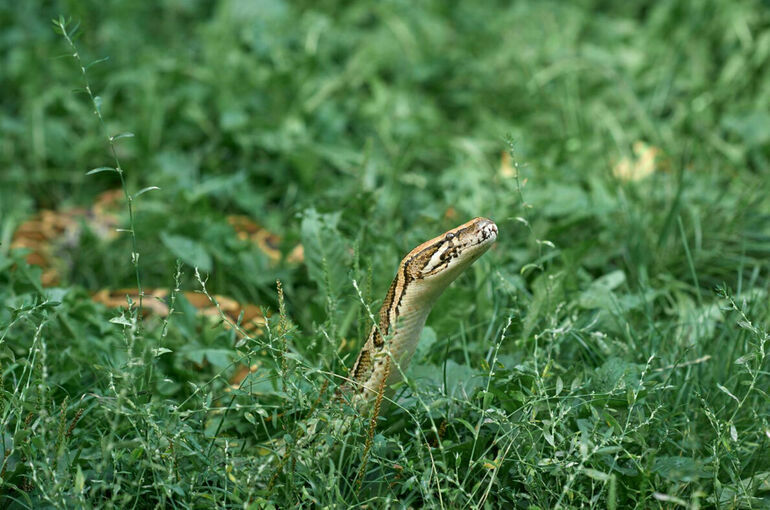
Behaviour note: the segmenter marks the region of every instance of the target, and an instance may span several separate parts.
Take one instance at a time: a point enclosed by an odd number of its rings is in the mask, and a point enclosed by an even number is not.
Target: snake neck
[[[398,275],[394,280],[379,313],[380,322],[373,326],[351,372],[351,379],[344,390],[352,394],[354,403],[360,405],[362,401],[368,402],[386,387],[400,381],[412,358],[426,321],[436,301],[446,288],[448,284],[423,285],[421,280],[414,280],[402,286]]]

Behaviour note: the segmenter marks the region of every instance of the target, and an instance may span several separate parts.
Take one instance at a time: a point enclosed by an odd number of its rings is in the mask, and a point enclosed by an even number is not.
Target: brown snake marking
[[[386,370],[386,356],[391,356],[399,363],[402,370],[406,368],[413,354],[426,318],[436,300],[450,283],[490,247],[497,237],[497,227],[492,221],[485,218],[476,218],[419,245],[403,258],[378,314],[378,323],[374,324],[351,370],[351,379],[339,389],[339,394],[352,393],[356,401],[370,399],[383,384],[383,379],[387,376],[386,386],[396,382],[400,377],[401,370]]]

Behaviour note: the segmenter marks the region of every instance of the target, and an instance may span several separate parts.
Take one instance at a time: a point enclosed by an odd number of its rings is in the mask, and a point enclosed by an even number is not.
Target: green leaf
[[[161,233],[160,236],[162,242],[173,254],[189,266],[196,267],[205,272],[210,272],[212,269],[212,259],[204,245],[192,239],[183,236]]]
[[[124,138],[132,138],[135,136],[134,133],[128,132],[124,132],[126,133],[122,133],[112,136],[110,140],[115,141]]]
[[[99,59],[95,60],[84,66],[84,70],[88,70],[91,67],[100,63],[101,63],[105,62],[109,60],[109,56]]]
[[[110,319],[109,322],[129,327],[130,327],[134,324],[130,320],[121,315],[122,316],[117,316]]]
[[[593,479],[606,482],[610,480],[610,475],[606,473],[593,469],[587,468],[583,468],[583,473],[589,477]]]
[[[429,326],[425,326],[420,336],[412,362],[415,363],[415,362],[419,363],[430,351],[432,347],[437,341],[437,336],[434,330]]]
[[[587,309],[599,308],[607,310],[614,310],[616,300],[613,296],[612,291],[621,285],[627,280],[624,272],[620,270],[616,270],[601,277],[592,282],[589,288],[583,292],[579,299],[580,306]]]
[[[475,435],[476,431],[475,427],[470,423],[464,419],[457,417],[459,418],[455,418],[455,422],[459,423],[465,427],[471,434],[471,435]]]
[[[75,488],[77,492],[82,494],[84,488],[85,482],[85,477],[79,464],[77,468],[75,480]]]
[[[447,359],[444,366],[440,365],[428,364],[412,363],[409,367],[407,372],[410,378],[417,380],[422,387],[434,387],[439,388],[443,386],[444,378],[444,373],[446,370],[447,393],[451,396],[457,396],[470,395],[478,388],[482,387],[484,383],[483,373],[470,367],[463,363],[458,363],[451,359]]]
[[[718,383],[716,384],[718,388],[718,389],[725,393],[726,394],[734,400],[740,403],[740,400],[731,392],[725,387]]]
[[[722,121],[722,125],[728,130],[742,138],[748,147],[760,147],[770,143],[770,114],[762,111],[754,111],[744,115],[734,115],[728,116]]]
[[[301,235],[309,277],[322,291],[325,297],[337,298],[345,286],[350,285],[347,262],[348,254],[342,236],[337,229],[340,213],[330,214],[319,214],[315,209],[309,209],[304,212],[301,227]]]
[[[134,195],[134,199],[145,193],[149,191],[161,189],[157,186],[148,186],[150,187],[146,187],[139,191]]]
[[[232,350],[224,349],[200,348],[194,348],[192,349],[185,349],[180,352],[184,357],[197,364],[203,364],[204,359],[210,363],[215,367],[220,368],[224,368],[230,365],[231,361],[235,354]]]
[[[713,475],[707,470],[696,460],[688,457],[672,456],[660,456],[655,459],[652,470],[653,472],[670,481],[685,482],[690,482],[700,478],[708,478]]]
[[[600,367],[596,370],[592,380],[591,387],[598,391],[619,393],[624,392],[628,388],[636,388],[639,383],[641,372],[641,367],[636,364],[628,362],[618,357],[611,357]]]
[[[153,348],[152,351],[154,357],[158,357],[163,355],[164,354],[173,352],[172,350],[167,348],[160,347],[158,348]]]
[[[770,490],[770,472],[767,471],[758,473],[730,484],[724,484],[719,494],[719,504],[729,508],[735,508],[734,503],[740,498],[747,503],[750,502],[757,508],[767,508],[763,503],[767,500],[754,497],[755,494],[760,493],[766,497],[766,493]],[[716,498],[712,495],[707,500],[712,503],[716,502]],[[744,505],[741,507],[749,507],[749,505]],[[748,495],[751,499],[744,497]]]
[[[86,173],[87,176],[103,172],[117,172],[117,169],[112,167],[99,167],[91,170]]]

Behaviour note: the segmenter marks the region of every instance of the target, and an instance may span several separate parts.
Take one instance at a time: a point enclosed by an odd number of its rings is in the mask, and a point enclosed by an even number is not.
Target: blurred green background
[[[681,259],[667,260],[667,242],[679,246],[671,218],[645,218],[633,209],[651,204],[688,217],[703,234],[704,248],[723,249],[713,237],[724,229],[755,230],[735,217],[735,209],[765,183],[770,137],[768,66],[770,43],[766,5],[758,2],[573,3],[545,2],[491,2],[451,5],[441,2],[385,2],[374,6],[327,2],[238,1],[192,2],[7,2],[2,12],[2,107],[0,152],[3,247],[16,225],[38,209],[90,204],[98,192],[118,187],[115,174],[84,175],[88,169],[112,163],[88,99],[72,91],[83,84],[63,39],[52,31],[49,20],[63,14],[82,23],[81,51],[85,62],[110,57],[88,70],[95,93],[101,97],[108,133],[133,132],[136,136],[117,144],[131,190],[160,186],[140,200],[137,231],[148,284],[165,283],[173,269],[173,254],[153,248],[164,233],[195,238],[207,253],[218,291],[239,283],[233,277],[246,263],[227,242],[222,212],[245,214],[293,242],[298,232],[297,214],[308,208],[341,213],[340,227],[351,237],[362,236],[362,251],[375,244],[391,245],[379,267],[431,233],[481,214],[500,222],[507,253],[523,265],[531,254],[519,252],[528,237],[511,219],[523,215],[514,180],[500,175],[500,156],[510,145],[528,186],[525,200],[533,206],[529,219],[538,237],[572,253],[610,239],[594,266],[619,265],[634,273],[664,270]],[[113,263],[94,247],[82,247],[69,280],[91,288],[131,283],[131,264]],[[627,189],[611,175],[614,164],[633,155],[632,145],[640,140],[660,150],[657,174],[643,187]],[[272,283],[276,275],[250,271],[238,292],[247,294]],[[704,276],[706,285],[737,276],[717,259]],[[630,234],[629,244],[619,251],[611,239]],[[456,221],[442,219],[450,207],[456,212]]]

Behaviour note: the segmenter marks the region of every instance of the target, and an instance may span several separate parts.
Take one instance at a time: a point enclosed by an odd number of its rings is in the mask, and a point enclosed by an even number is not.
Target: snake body
[[[403,258],[378,314],[377,321],[372,327],[350,373],[350,380],[341,388],[340,393],[350,395],[350,401],[358,406],[368,402],[385,388],[400,380],[413,355],[426,320],[435,302],[444,291],[463,271],[488,250],[497,237],[498,229],[492,220],[478,217],[419,245]]]
[[[498,230],[493,220],[478,217],[421,244],[408,253],[402,260],[368,336],[356,359],[347,382],[340,386],[336,393],[338,398],[346,400],[355,408],[359,416],[366,415],[375,401],[372,421],[376,419],[382,395],[388,386],[400,380],[414,353],[426,320],[437,299],[455,279],[487,250],[496,239]],[[310,424],[294,446],[295,450],[309,450],[315,458],[323,458],[332,446],[328,442],[320,443],[315,422]],[[355,419],[354,415],[347,415],[329,422],[327,430],[337,437],[343,436]],[[272,487],[292,451],[284,444],[275,449],[280,461],[267,487]]]

